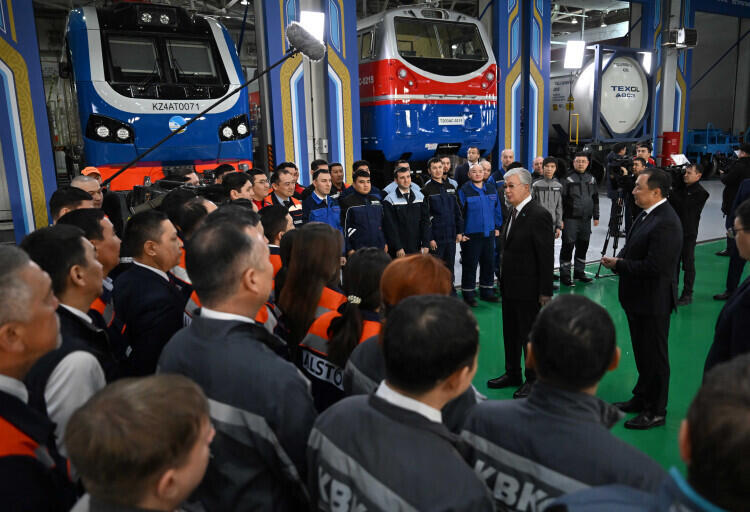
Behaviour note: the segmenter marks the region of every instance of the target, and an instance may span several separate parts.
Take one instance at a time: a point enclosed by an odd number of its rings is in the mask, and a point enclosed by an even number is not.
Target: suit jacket
[[[618,255],[615,271],[619,276],[619,298],[623,309],[632,314],[651,315],[669,314],[676,306],[679,270],[678,266],[682,247],[682,227],[678,216],[670,204],[666,202],[656,208],[642,220],[636,219],[627,237],[626,244]]]
[[[725,225],[727,229],[734,226],[735,213],[738,206],[748,199],[750,199],[750,178],[742,181],[729,211],[727,214]]]
[[[128,345],[122,355],[124,359],[123,372],[124,376],[140,376],[154,373],[158,359],[163,347],[176,332],[183,327],[184,308],[192,292],[192,287],[182,282],[173,285],[151,270],[134,265],[115,279],[114,300],[116,314],[121,317],[126,326],[125,334]]]
[[[504,239],[503,244],[502,271],[500,281],[500,289],[503,299],[537,301],[540,295],[553,296],[554,241],[553,221],[549,212],[537,202],[533,200],[526,204],[513,223],[509,222],[510,214],[506,221],[502,235]],[[510,223],[510,232],[507,231]]]
[[[740,285],[724,306],[716,322],[714,339],[706,360],[704,368],[704,378],[710,369],[719,364],[730,360],[742,354],[750,352],[750,339],[747,334],[750,330],[750,277]]]

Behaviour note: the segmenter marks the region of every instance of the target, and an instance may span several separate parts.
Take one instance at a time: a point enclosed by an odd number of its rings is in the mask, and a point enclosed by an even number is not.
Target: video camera
[[[613,188],[618,189],[632,189],[635,181],[635,176],[633,172],[633,161],[632,157],[626,155],[609,161],[608,166],[610,179],[612,183]]]
[[[151,184],[149,177],[144,180],[144,185],[134,186],[132,190],[116,191],[107,192],[104,196],[102,208],[113,224],[116,233],[121,237],[125,222],[133,215],[147,210],[159,208],[165,196],[174,189],[183,188],[191,191],[197,196],[201,196],[216,203],[223,202],[224,194],[222,185],[209,184],[203,184],[196,186],[187,184],[181,177],[172,175]]]

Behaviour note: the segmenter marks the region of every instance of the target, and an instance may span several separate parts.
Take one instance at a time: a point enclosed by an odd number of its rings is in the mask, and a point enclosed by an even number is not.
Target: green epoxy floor
[[[677,446],[677,436],[682,419],[701,382],[705,358],[713,339],[714,325],[724,302],[715,301],[711,296],[724,291],[729,258],[713,255],[726,244],[722,241],[700,244],[696,249],[696,268],[697,274],[693,304],[679,308],[678,312],[672,315],[669,340],[669,353],[671,372],[667,420],[666,426],[644,431],[625,430],[621,421],[611,430],[615,435],[650,455],[666,468],[674,466],[684,469]],[[602,278],[584,286],[578,282],[574,288],[562,287],[562,293],[575,293],[584,295],[605,307],[613,318],[617,333],[617,343],[623,354],[618,368],[604,377],[597,393],[600,398],[610,402],[630,399],[637,376],[626,317],[618,301],[616,277]],[[504,355],[502,336],[500,305],[480,301],[474,312],[480,325],[480,344],[479,367],[473,384],[490,399],[511,399],[514,389],[489,390],[485,382],[504,373]],[[589,265],[587,270],[593,277],[598,265]],[[748,276],[747,267],[743,279]]]

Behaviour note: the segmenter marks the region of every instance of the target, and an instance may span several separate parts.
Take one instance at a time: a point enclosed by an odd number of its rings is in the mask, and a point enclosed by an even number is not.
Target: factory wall
[[[738,38],[750,28],[750,20],[699,11],[695,13],[695,27],[698,32],[698,46],[692,50],[692,78],[690,100],[688,127],[692,129],[704,129],[709,121],[716,128],[729,131],[746,130],[748,122],[748,97],[750,93],[748,77],[750,73],[750,36],[745,37],[739,48],[732,49],[726,57],[701,80],[701,78],[733,44],[737,42]]]

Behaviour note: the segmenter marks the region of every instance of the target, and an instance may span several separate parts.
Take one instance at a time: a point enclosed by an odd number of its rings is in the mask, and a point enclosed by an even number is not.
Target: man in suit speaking
[[[554,240],[553,220],[550,213],[530,197],[531,175],[526,169],[516,168],[505,173],[505,195],[510,205],[509,218],[504,224],[502,270],[499,283],[503,301],[502,312],[506,373],[487,382],[488,388],[502,388],[522,385],[521,364],[521,353],[525,352],[531,327],[541,307],[549,301],[553,292]],[[525,368],[526,381],[514,394],[514,399],[527,397],[536,378],[533,368]]]
[[[602,264],[619,275],[619,298],[628,320],[634,356],[639,375],[631,400],[614,404],[625,412],[635,412],[639,414],[625,423],[627,429],[647,429],[662,425],[665,421],[670,371],[668,355],[668,337],[671,311],[676,309],[679,265],[682,241],[682,227],[678,216],[666,199],[672,179],[665,171],[655,168],[648,168],[640,173],[632,193],[636,204],[643,210],[635,220],[628,234],[626,244],[617,257],[602,257]]]

